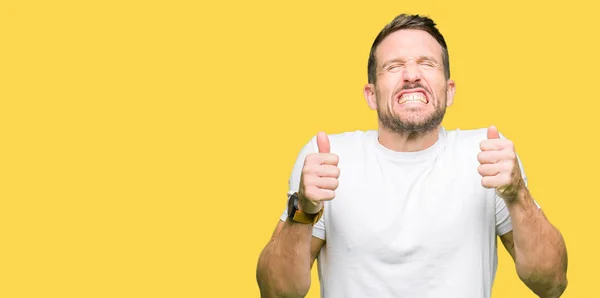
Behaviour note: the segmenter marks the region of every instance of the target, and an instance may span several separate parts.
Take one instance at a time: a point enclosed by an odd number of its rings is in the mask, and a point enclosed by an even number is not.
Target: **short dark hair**
[[[442,56],[445,78],[450,79],[449,55],[446,42],[443,36],[436,27],[436,23],[429,17],[418,15],[401,14],[397,16],[381,30],[375,39],[371,47],[368,63],[368,79],[369,83],[376,83],[376,73],[377,63],[375,55],[375,52],[379,44],[389,35],[399,30],[406,29],[416,29],[425,31],[434,37],[442,47]]]

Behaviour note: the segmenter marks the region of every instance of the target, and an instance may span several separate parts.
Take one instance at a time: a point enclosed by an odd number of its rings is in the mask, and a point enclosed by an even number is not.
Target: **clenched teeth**
[[[426,105],[427,101],[426,98],[424,94],[420,92],[416,92],[414,93],[409,93],[402,95],[400,99],[399,100],[399,104],[402,104],[408,102],[418,102],[425,103]]]

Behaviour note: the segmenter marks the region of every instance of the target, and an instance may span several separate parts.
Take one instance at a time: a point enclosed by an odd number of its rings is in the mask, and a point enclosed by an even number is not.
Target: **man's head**
[[[423,16],[401,14],[384,27],[380,32],[373,43],[370,53],[368,64],[368,83],[364,90],[365,98],[372,109],[377,110],[380,123],[383,127],[391,131],[404,134],[423,134],[432,130],[439,126],[444,116],[446,107],[452,105],[455,88],[454,82],[450,80],[449,57],[446,43],[443,37],[432,20]]]

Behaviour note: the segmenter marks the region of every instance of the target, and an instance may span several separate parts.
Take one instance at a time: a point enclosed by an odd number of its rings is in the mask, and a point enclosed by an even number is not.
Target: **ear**
[[[366,84],[363,91],[365,99],[366,100],[368,105],[372,110],[376,110],[377,108],[377,101],[375,92],[375,88],[374,84]]]
[[[448,80],[447,83],[447,95],[446,106],[448,107],[452,105],[454,100],[454,97],[456,89],[455,82],[452,80]]]

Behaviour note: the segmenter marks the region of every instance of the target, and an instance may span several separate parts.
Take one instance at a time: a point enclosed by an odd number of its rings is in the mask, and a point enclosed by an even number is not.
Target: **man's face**
[[[436,40],[425,31],[417,30],[400,30],[389,35],[380,43],[375,53],[377,64],[377,79],[375,87],[370,84],[365,87],[365,94],[370,107],[377,110],[380,124],[391,131],[406,134],[420,134],[428,132],[434,129],[441,123],[445,113],[446,107],[452,104],[454,93],[454,82],[445,79],[442,57],[442,48]]]

